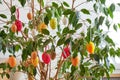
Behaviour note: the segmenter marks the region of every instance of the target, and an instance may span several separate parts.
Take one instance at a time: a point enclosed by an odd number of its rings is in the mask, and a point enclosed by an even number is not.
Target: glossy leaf
[[[111,12],[113,12],[115,9],[115,4],[111,4],[110,7]]]
[[[68,3],[64,1],[63,4],[64,6],[69,7],[69,4]]]
[[[25,6],[26,2],[26,0],[18,0],[22,6],[23,8]]]
[[[17,7],[13,6],[9,9],[11,10],[11,14],[15,13],[16,9],[16,8]]]
[[[75,31],[76,30],[81,28],[83,24],[82,23],[78,23],[75,27]]]
[[[58,8],[58,4],[54,2],[52,2],[52,6],[56,8]]]
[[[117,30],[117,25],[115,24],[114,23],[113,27],[116,32]]]
[[[100,0],[102,4],[105,4],[106,0]]]
[[[46,35],[49,35],[51,33],[46,29],[42,29],[42,33]]]
[[[100,16],[99,21],[99,25],[103,25],[102,24],[104,20],[104,17],[102,16]]]
[[[2,18],[6,18],[8,17],[4,14],[0,14],[0,17]]]
[[[81,9],[81,12],[85,13],[83,14],[88,14],[89,15],[90,14],[89,10],[85,9]]]
[[[57,42],[57,46],[59,46],[63,44],[65,40],[64,38],[60,38]]]

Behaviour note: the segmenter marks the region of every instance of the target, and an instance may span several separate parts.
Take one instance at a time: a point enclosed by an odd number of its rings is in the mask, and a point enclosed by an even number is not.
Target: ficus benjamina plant
[[[116,47],[116,45],[113,40],[108,34],[111,27],[116,31],[119,29],[120,25],[119,23],[110,23],[114,18],[114,12],[117,6],[119,7],[120,4],[115,4],[113,3],[106,7],[106,0],[70,0],[73,4],[68,3],[68,0],[61,1],[59,0],[52,0],[54,1],[48,0],[12,0],[6,1],[8,0],[0,0],[0,5],[3,6],[3,3],[7,7],[10,14],[9,15],[5,13],[0,12],[0,23],[3,23],[0,26],[0,54],[6,54],[8,51],[10,54],[10,58],[9,56],[7,62],[0,63],[0,67],[3,71],[0,73],[1,77],[5,76],[9,79],[11,77],[9,72],[22,72],[28,75],[28,80],[37,80],[35,79],[44,80],[100,80],[104,75],[110,80],[110,75],[115,69],[114,65],[108,61],[110,57],[120,56],[120,48]],[[26,9],[24,10],[26,13],[26,18],[23,18],[21,9],[24,9],[26,6],[30,9],[27,13]],[[19,8],[13,1],[19,2]],[[18,58],[17,53],[21,57],[19,61]],[[21,19],[26,19],[27,23]],[[109,31],[107,32],[103,29],[105,28]],[[39,8],[35,6],[38,4]]]

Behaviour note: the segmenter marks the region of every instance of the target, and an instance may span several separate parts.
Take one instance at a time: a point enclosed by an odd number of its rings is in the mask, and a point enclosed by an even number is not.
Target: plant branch
[[[6,21],[5,21],[1,19],[0,19],[1,22],[9,24],[8,23],[10,22]]]
[[[24,33],[22,30],[21,33],[25,40],[27,41],[27,37],[28,38]]]
[[[41,6],[42,0],[40,0],[40,14],[42,10],[42,4]]]
[[[54,77],[55,80],[57,80],[57,77],[61,67],[64,61],[63,59],[62,61],[62,55],[61,55],[59,64],[58,65],[57,71]]]
[[[10,5],[9,7],[8,3],[4,0],[3,1],[9,9],[10,11]]]
[[[74,7],[74,9],[85,3],[87,3],[87,1],[86,1],[84,2],[83,2]]]
[[[33,23],[34,29],[36,28],[35,25],[34,13],[34,0],[31,0],[31,6],[33,19]]]
[[[10,0],[10,5],[12,8],[12,0]]]
[[[72,9],[74,9],[74,4],[76,0],[72,0]]]

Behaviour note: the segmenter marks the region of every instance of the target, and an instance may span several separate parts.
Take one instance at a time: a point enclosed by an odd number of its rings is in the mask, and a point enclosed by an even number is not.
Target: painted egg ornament
[[[63,57],[66,58],[69,56],[70,56],[70,49],[67,45],[67,47],[64,47],[62,54]]]
[[[49,64],[51,60],[50,55],[48,53],[44,52],[42,55],[42,59],[45,64]]]
[[[21,31],[22,30],[22,26],[23,26],[21,21],[20,20],[16,20],[15,23],[15,24],[17,27],[17,31]]]

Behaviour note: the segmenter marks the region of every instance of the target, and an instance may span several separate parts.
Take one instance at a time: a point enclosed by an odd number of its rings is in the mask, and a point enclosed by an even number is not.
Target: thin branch
[[[12,7],[12,0],[10,0],[10,7]]]
[[[74,7],[75,0],[72,0],[72,10]]]
[[[10,10],[10,7],[6,1],[4,0],[3,1]]]
[[[28,37],[24,34],[25,33],[21,31],[21,33],[25,40],[26,40],[26,42]]]
[[[3,21],[5,20],[0,19],[0,22],[7,23],[8,25],[8,21]]]
[[[33,19],[33,23],[34,29],[36,28],[35,25],[34,13],[34,0],[31,0],[31,6]]]
[[[55,80],[57,80],[57,77],[61,67],[64,61],[63,59],[62,61],[62,55],[61,55],[59,64],[58,65],[57,71],[54,77]]]
[[[83,4],[87,3],[87,1],[83,2],[74,7],[74,9],[78,7]]]
[[[40,14],[42,10],[42,4],[41,6],[42,0],[40,0]]]
[[[51,61],[49,67],[50,67],[49,70],[49,80],[51,76]]]

